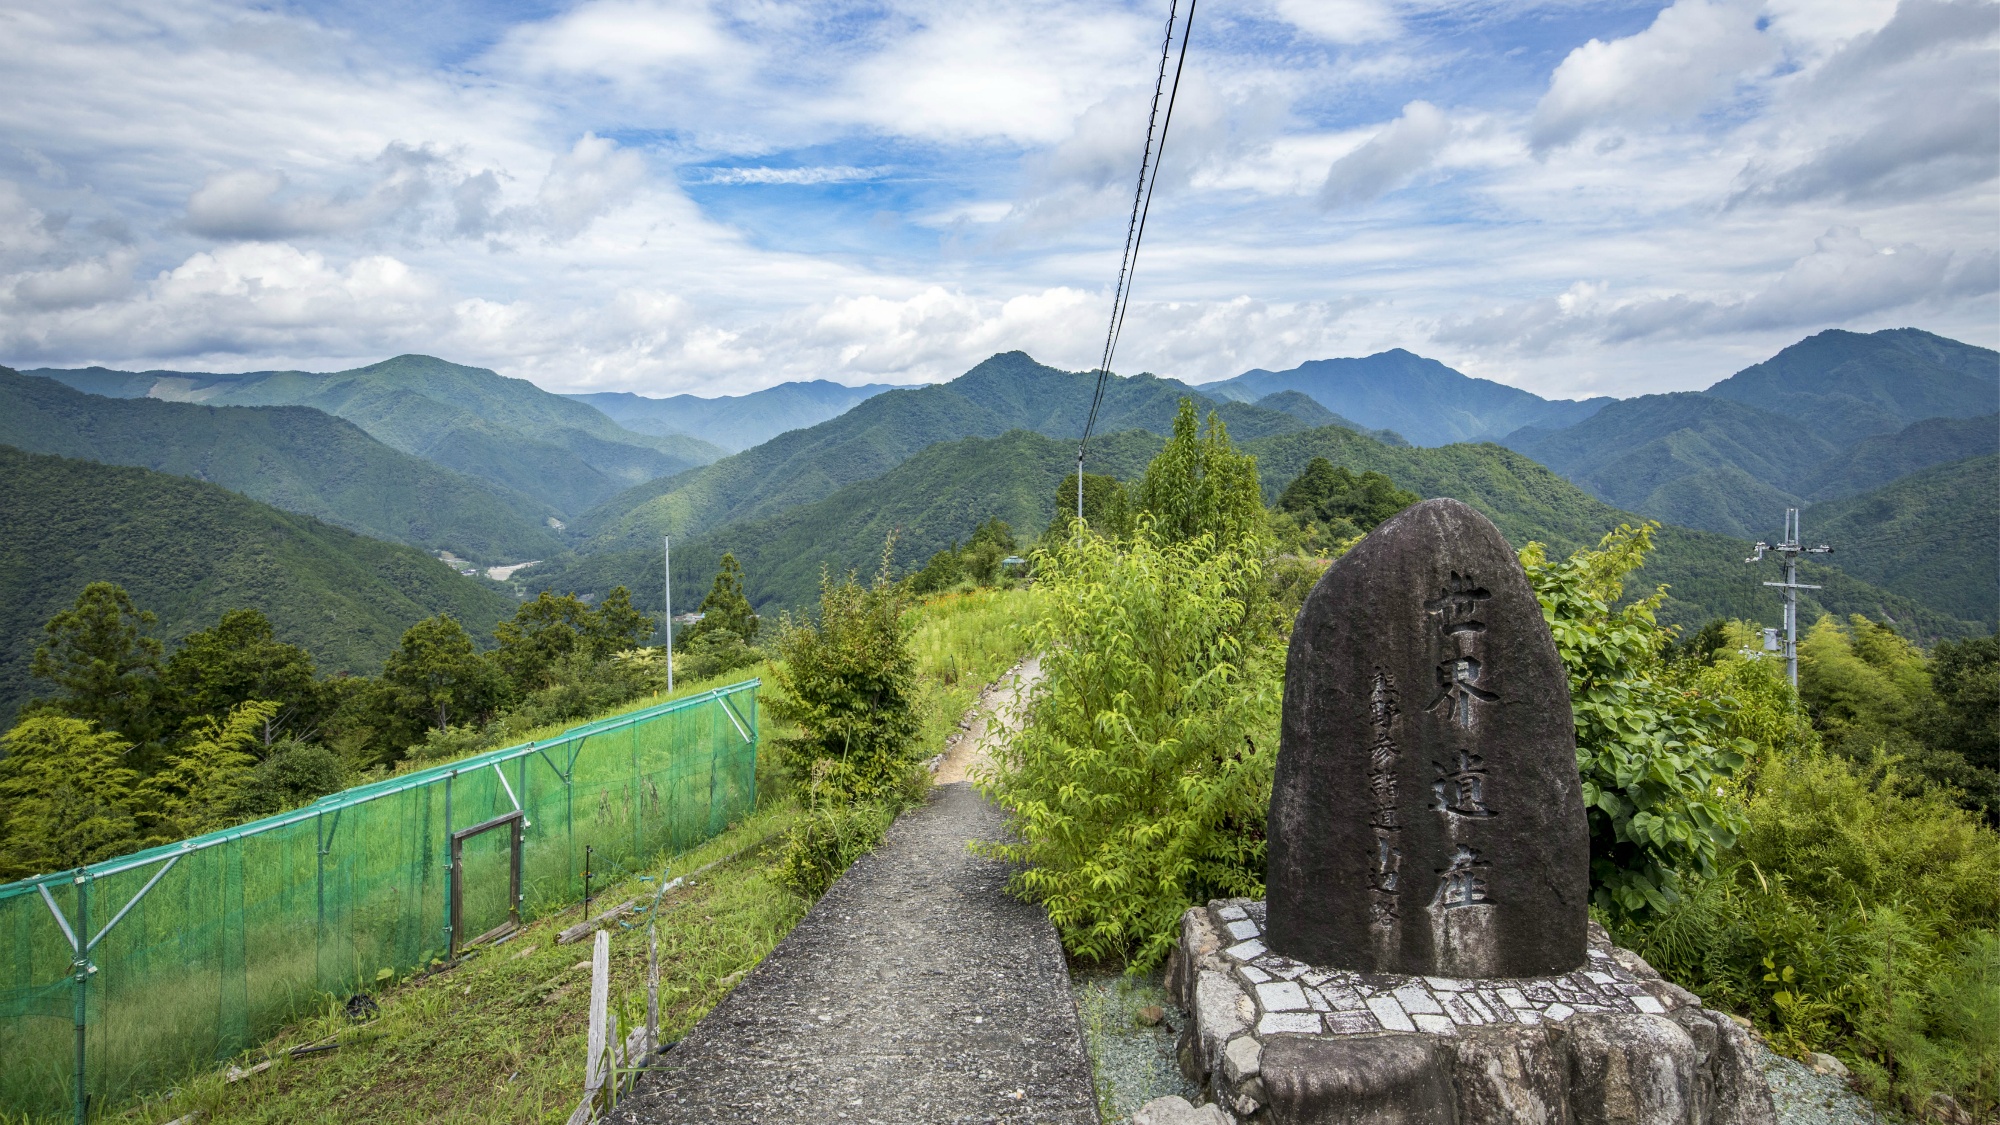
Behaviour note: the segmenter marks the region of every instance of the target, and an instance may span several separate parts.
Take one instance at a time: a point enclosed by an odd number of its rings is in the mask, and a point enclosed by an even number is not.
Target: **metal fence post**
[[[85,1125],[88,1108],[86,1085],[87,986],[91,968],[87,943],[90,932],[88,875],[79,867],[75,882],[77,897],[78,919],[73,944],[75,1063],[74,1077],[75,1125]]]

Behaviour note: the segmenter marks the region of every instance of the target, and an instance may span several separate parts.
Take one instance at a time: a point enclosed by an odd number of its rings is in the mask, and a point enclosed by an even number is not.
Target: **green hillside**
[[[864,401],[846,413],[804,430],[790,432],[702,469],[628,490],[587,514],[577,525],[590,553],[652,547],[662,535],[693,536],[728,523],[771,515],[791,506],[816,501],[846,485],[877,478],[930,444],[970,437],[995,437],[1020,428],[1059,438],[1079,437],[1095,382],[1094,376],[1046,367],[1019,351],[996,355],[949,383],[884,393]],[[1109,380],[1098,423],[1099,432],[1169,429],[1179,399],[1192,393],[1184,384],[1143,375]],[[1216,404],[1238,440],[1302,428],[1306,424],[1287,414],[1241,403]]]
[[[817,501],[754,520],[737,522],[675,543],[676,606],[694,606],[723,551],[732,551],[745,566],[747,591],[762,612],[805,605],[812,599],[821,568],[873,570],[886,532],[899,529],[897,565],[907,572],[948,542],[965,540],[977,524],[994,515],[1008,521],[1024,541],[1038,533],[1052,515],[1054,489],[1073,464],[1072,445],[1018,430],[993,439],[975,438],[933,445],[879,477],[843,487]],[[1267,503],[1317,455],[1357,471],[1375,469],[1427,497],[1454,496],[1480,508],[1517,544],[1536,539],[1563,553],[1592,544],[1619,523],[1637,523],[1642,518],[1604,503],[1520,454],[1489,444],[1417,448],[1390,445],[1344,428],[1326,427],[1253,439],[1243,447],[1257,456]],[[1643,580],[1673,586],[1662,617],[1691,627],[1719,615],[1776,620],[1778,601],[1761,583],[1776,571],[1742,564],[1749,546],[1742,540],[1681,528],[1666,528]],[[659,549],[651,545],[576,559],[564,567],[537,568],[523,574],[532,587],[601,595],[615,585],[628,585],[642,608],[657,611],[661,575]],[[1891,616],[1925,637],[1965,634],[1974,626],[1838,570],[1813,567],[1827,587],[1806,609]],[[1164,441],[1158,434],[1134,431],[1110,435],[1095,443],[1091,469],[1134,480]]]
[[[787,431],[809,427],[836,416],[874,395],[901,388],[888,384],[870,384],[852,387],[824,380],[784,383],[745,395],[708,398],[687,395],[653,398],[625,392],[582,393],[565,396],[596,408],[627,429],[643,434],[683,434],[697,437],[730,452],[745,450]]]
[[[1911,424],[1901,430],[1864,439],[1824,467],[1817,482],[1808,494],[1810,499],[1823,500],[1856,495],[1935,465],[2000,452],[2000,413],[1971,418],[1933,418]]]
[[[306,405],[346,419],[395,449],[544,500],[571,516],[632,485],[710,462],[723,453],[720,448],[684,435],[647,435],[625,430],[593,407],[543,390],[527,381],[420,355],[405,355],[361,368],[325,374],[285,371],[225,375],[158,371],[131,373],[101,369],[28,371],[96,394],[244,406]]]
[[[1704,394],[1759,407],[1796,419],[1803,426],[1838,445],[1897,430],[1919,420],[1936,417],[1966,418],[1993,413],[2000,404],[2000,353],[1909,327],[1866,334],[1837,330],[1822,331],[1708,388]]]
[[[375,672],[408,625],[437,612],[450,612],[478,635],[515,610],[515,601],[483,581],[459,577],[446,565],[410,547],[385,543],[253,501],[214,484],[148,471],[0,449],[0,597],[0,721],[32,693],[27,667],[45,621],[96,579],[124,585],[139,606],[159,614],[158,636],[170,639],[213,625],[226,609],[258,608],[274,623],[279,639],[311,650],[323,671]]]
[[[543,521],[555,510],[518,493],[443,468],[380,443],[351,423],[308,407],[219,407],[145,399],[108,398],[79,391],[50,379],[27,377],[0,367],[0,443],[27,451],[139,467],[209,481],[285,510],[312,516],[362,534],[497,564],[546,557],[564,548]]]
[[[1965,619],[1982,622],[1988,629],[2000,628],[2000,455],[1985,455],[1927,469],[1865,494],[1811,506],[1800,514],[1807,539],[1834,545],[1832,564],[1847,573]]]

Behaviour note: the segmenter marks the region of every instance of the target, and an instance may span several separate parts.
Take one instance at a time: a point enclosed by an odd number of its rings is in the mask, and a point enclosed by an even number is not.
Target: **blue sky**
[[[10,96],[0,102],[0,363],[213,369],[340,368],[412,350],[495,368],[557,390],[735,393],[796,378],[910,382],[948,378],[995,351],[1018,348],[1064,368],[1090,368],[1101,345],[1167,2],[652,0],[237,3],[224,0],[0,2]],[[1697,389],[1818,329],[1914,325],[1994,347],[2000,340],[2000,6],[1968,0],[1682,0],[1646,3],[1209,0],[1202,4],[1117,367],[1198,381],[1399,346],[1552,397]]]

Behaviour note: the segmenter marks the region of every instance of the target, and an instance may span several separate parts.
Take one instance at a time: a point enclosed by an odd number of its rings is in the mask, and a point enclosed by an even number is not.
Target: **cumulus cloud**
[[[427,147],[397,143],[388,144],[362,172],[363,182],[330,193],[292,192],[285,172],[265,169],[238,169],[212,174],[188,199],[184,220],[194,233],[220,239],[263,240],[351,231],[373,226],[421,206],[434,194],[434,180],[449,171],[449,161]]]
[[[1775,58],[1776,44],[1762,27],[1757,4],[1749,0],[1678,0],[1660,12],[1648,29],[1628,37],[1606,41],[1593,38],[1570,53],[1553,73],[1548,91],[1537,105],[1528,135],[1531,146],[1538,155],[1576,140],[1586,129],[1598,126],[1643,125],[1689,117]]]
[[[1364,43],[1394,38],[1400,30],[1399,22],[1390,6],[1380,0],[1276,0],[1275,9],[1277,15],[1309,35],[1335,43]]]
[[[1318,195],[1323,207],[1340,208],[1364,203],[1402,186],[1431,165],[1450,139],[1451,128],[1442,110],[1420,99],[1405,106],[1401,115],[1353,151],[1333,162]]]
[[[1871,241],[1853,227],[1835,227],[1816,240],[1812,250],[1750,292],[1706,295],[1680,293],[1617,297],[1605,283],[1579,281],[1560,294],[1497,309],[1486,314],[1445,319],[1432,336],[1437,342],[1538,354],[1590,343],[1613,344],[1725,334],[1794,330],[1845,324],[1876,314],[1937,305],[1957,299],[1986,297],[2000,290],[2000,255],[1992,251],[1933,250],[1909,243],[1883,244]]]
[[[578,75],[635,84],[656,82],[673,71],[716,71],[748,64],[747,46],[730,35],[710,5],[700,0],[589,0],[547,21],[526,24],[512,31],[495,52],[496,61],[529,73]]]

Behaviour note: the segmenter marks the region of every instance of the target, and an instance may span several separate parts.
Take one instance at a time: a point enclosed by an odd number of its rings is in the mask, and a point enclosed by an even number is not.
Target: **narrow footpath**
[[[1005,894],[1006,866],[971,854],[968,841],[1000,838],[1004,818],[963,779],[1013,723],[1012,704],[1038,671],[1031,661],[982,699],[966,737],[946,749],[929,802],[899,818],[880,847],[846,872],[770,956],[656,1065],[610,1116],[629,1123],[878,1123],[888,1125],[1005,1122],[1098,1123],[1092,1079],[1060,945],[1042,910]]]

